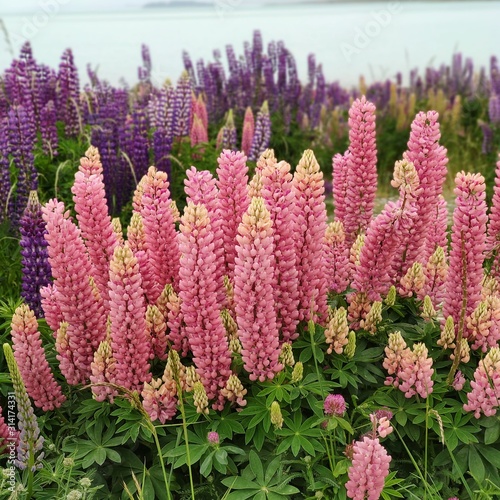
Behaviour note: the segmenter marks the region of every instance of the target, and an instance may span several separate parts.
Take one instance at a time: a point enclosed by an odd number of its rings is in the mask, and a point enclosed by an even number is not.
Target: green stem
[[[32,498],[33,492],[33,485],[34,475],[33,470],[35,463],[35,456],[33,448],[34,448],[34,443],[31,442],[29,445],[30,446],[30,450],[27,467],[28,476],[27,485],[27,494],[26,499],[28,500]]]
[[[462,305],[457,334],[455,350],[454,351],[454,360],[447,378],[447,385],[452,385],[456,371],[461,361],[461,343],[465,326],[465,319],[467,308],[467,264],[464,235],[462,230],[461,235],[462,271]]]
[[[308,330],[310,335],[311,345],[315,367],[316,372],[320,389],[322,394],[322,398],[326,397],[325,393],[323,389],[322,378],[320,375],[319,368],[316,356],[316,345],[314,336],[315,334],[315,322],[311,319],[308,323]]]
[[[465,479],[461,470],[452,452],[446,443],[446,446],[450,456],[461,478],[461,480],[471,499],[475,498],[474,497],[472,491],[471,491],[469,486]]]
[[[161,447],[157,433],[154,424],[148,419],[148,426],[151,431],[154,438],[157,449],[163,476],[164,478],[165,484],[168,500],[172,500],[170,492],[170,488],[169,486],[170,482],[167,478],[167,476],[164,462]]]
[[[426,401],[426,405],[425,426],[425,436],[424,463],[424,476],[427,481],[428,467],[428,425],[429,403],[429,398],[427,395]],[[426,491],[424,495],[424,500],[428,497]]]
[[[182,423],[184,436],[186,447],[186,456],[189,473],[190,484],[191,494],[192,500],[195,500],[194,486],[192,470],[188,436],[186,419],[185,410],[182,393],[182,390],[179,383],[177,383],[179,398],[179,403],[182,419],[183,425]]]
[[[431,498],[432,498],[432,494],[429,490],[429,486],[426,480],[423,476],[421,471],[418,465],[402,437],[397,429],[394,426],[394,431],[395,431],[404,447],[407,452],[409,457],[410,457],[412,464],[413,464],[418,475],[423,482],[426,494],[429,493],[430,497]]]

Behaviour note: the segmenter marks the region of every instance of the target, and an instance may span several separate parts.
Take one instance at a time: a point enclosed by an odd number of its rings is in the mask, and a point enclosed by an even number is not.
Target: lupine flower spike
[[[55,379],[51,369],[46,359],[36,318],[34,314],[27,305],[23,304],[16,309],[11,322],[14,356],[26,387],[27,392],[34,401],[35,405],[45,411],[52,410],[59,407],[65,401],[65,397],[62,393],[61,388]]]
[[[146,331],[146,308],[139,270],[138,262],[129,247],[126,245],[122,247],[117,246],[110,264],[109,279],[109,290],[111,333],[111,345],[113,356],[115,360],[115,383],[131,390],[142,390],[143,384],[151,379],[149,368],[150,345]]]
[[[46,231],[41,208],[36,191],[31,191],[29,197],[27,206],[20,221],[19,228],[21,235],[20,241],[22,260],[22,290],[21,295],[29,306],[33,310],[37,317],[43,317],[43,312],[41,302],[40,288],[49,285],[51,274],[51,270],[48,258],[47,242],[44,237]]]
[[[496,347],[490,350],[483,360],[481,360],[474,374],[474,379],[471,384],[472,391],[467,394],[467,402],[464,406],[464,411],[474,412],[474,416],[479,419],[482,413],[486,416],[491,416],[495,415],[500,404],[500,348]]]
[[[326,299],[328,290],[328,284],[325,263],[326,243],[325,239],[327,214],[325,203],[323,174],[312,150],[306,150],[298,164],[293,179],[293,187],[295,194],[296,241],[297,263],[299,289],[301,293],[299,320],[317,319],[320,323],[326,323],[328,312]],[[312,309],[312,319],[310,317]]]
[[[385,479],[389,472],[389,465],[391,457],[380,443],[378,438],[372,438],[366,435],[362,440],[354,442],[352,464],[348,472],[349,479],[346,484],[347,496],[354,500],[376,500],[379,498],[384,486]]]
[[[377,186],[377,154],[375,136],[375,105],[363,97],[355,101],[349,111],[349,154],[345,158],[346,163],[345,192],[344,204],[345,210],[345,215],[343,220],[347,243],[352,244],[359,233],[365,231],[372,217]]]
[[[236,319],[238,326],[238,336],[242,345],[242,357],[245,368],[249,373],[250,380],[261,380],[272,379],[283,367],[278,360],[281,352],[277,327],[274,299],[275,273],[275,263],[272,226],[269,212],[266,208],[262,198],[253,198],[249,207],[238,229],[234,277],[234,298],[236,306]],[[254,304],[253,308],[249,309],[247,304]]]
[[[60,342],[56,342],[58,358],[62,363],[61,370],[70,385],[87,382],[90,375],[94,353],[106,334],[106,320],[103,300],[91,285],[89,277],[94,275],[94,268],[89,258],[79,230],[71,220],[63,203],[51,199],[42,210],[47,229],[46,239],[48,243],[49,260],[55,280],[48,295],[54,295],[55,303],[52,307],[52,300],[42,301],[42,305],[50,304],[46,315],[52,314],[54,322],[61,311],[60,321],[65,321],[64,334],[61,328]],[[59,328],[59,324],[50,326]]]
[[[180,234],[178,239],[181,256],[180,280],[179,284],[180,292],[181,309],[190,346],[193,353],[193,359],[209,399],[215,399],[214,409],[223,409],[224,399],[220,391],[225,387],[230,374],[231,356],[227,336],[220,315],[220,307],[217,300],[218,288],[213,279],[216,263],[213,243],[214,237],[206,206],[189,202],[181,219]]]

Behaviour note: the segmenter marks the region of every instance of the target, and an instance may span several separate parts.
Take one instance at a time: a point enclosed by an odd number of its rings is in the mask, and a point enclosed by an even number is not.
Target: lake
[[[144,9],[136,12],[86,14],[65,14],[65,5],[70,0],[53,0],[55,7],[46,15],[41,7],[31,15],[13,16],[0,15],[12,41],[15,54],[25,38],[31,40],[36,59],[55,67],[63,50],[69,46],[73,49],[82,80],[87,81],[84,69],[88,63],[99,68],[98,74],[116,85],[122,77],[131,84],[137,80],[137,68],[141,62],[141,44],[146,43],[151,49],[155,81],[159,83],[168,77],[176,80],[182,70],[182,50],[187,49],[195,62],[198,58],[211,59],[213,48],[224,50],[226,44],[233,43],[237,55],[242,53],[243,41],[251,40],[253,29],[261,29],[265,46],[270,40],[282,40],[296,57],[300,78],[305,79],[307,55],[314,51],[318,62],[322,63],[327,80],[338,80],[345,85],[356,84],[361,73],[369,81],[392,76],[399,70],[406,74],[414,67],[423,68],[429,64],[450,63],[453,52],[460,51],[467,57],[472,57],[476,66],[487,65],[491,54],[500,55],[500,2],[395,2],[347,3],[250,8],[236,0],[215,0],[212,7],[197,8]],[[4,36],[0,31],[0,72],[8,66],[12,57]]]

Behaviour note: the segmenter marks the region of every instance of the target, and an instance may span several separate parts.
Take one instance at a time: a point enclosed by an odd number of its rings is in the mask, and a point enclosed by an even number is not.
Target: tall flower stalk
[[[19,228],[21,235],[20,241],[22,260],[22,290],[21,295],[38,317],[43,317],[43,312],[41,302],[40,288],[48,285],[51,277],[51,269],[48,259],[47,242],[44,237],[46,233],[45,224],[43,220],[41,206],[38,200],[37,191],[31,191],[28,202],[20,222]]]
[[[484,254],[486,247],[486,235],[487,207],[485,199],[485,182],[482,175],[459,172],[455,180],[456,207],[453,214],[453,223],[451,239],[450,262],[446,282],[446,295],[444,300],[443,311],[444,318],[452,317],[455,326],[456,344],[453,363],[446,382],[451,386],[456,371],[461,360],[462,339],[469,337],[466,320],[474,311],[481,299]]]
[[[16,465],[21,469],[26,469],[28,475],[26,489],[27,487],[27,499],[31,498],[33,491],[34,472],[42,466],[41,461],[44,455],[42,451],[43,447],[44,439],[41,435],[37,420],[35,416],[20,372],[10,345],[5,342],[3,349],[7,363],[15,393],[18,410],[18,423],[20,432],[17,450],[17,456]]]
[[[275,262],[272,225],[269,213],[262,198],[253,198],[238,229],[234,277],[234,298],[236,305],[236,319],[238,326],[238,336],[242,346],[241,352],[244,365],[250,379],[263,381],[274,378],[275,374],[283,368],[278,359],[281,352],[278,333],[274,300],[275,274]]]
[[[28,393],[34,401],[36,406],[46,411],[60,407],[66,399],[62,393],[61,388],[56,381],[46,358],[36,318],[34,314],[27,305],[23,304],[16,309],[12,319],[11,325],[14,354],[19,370],[22,376]]]
[[[226,333],[220,315],[220,307],[217,301],[218,288],[214,278],[216,256],[214,252],[214,237],[207,211],[204,205],[189,202],[181,221],[179,240],[181,255],[180,281],[179,285],[180,289],[181,310],[194,360],[195,366],[209,398],[214,400],[214,409],[223,409],[224,399],[221,392],[231,374],[231,357]]]

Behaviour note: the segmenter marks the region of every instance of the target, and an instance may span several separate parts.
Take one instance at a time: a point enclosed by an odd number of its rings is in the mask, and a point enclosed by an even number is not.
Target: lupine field
[[[69,48],[56,69],[37,61],[28,42],[0,78],[0,419],[0,499],[251,499],[458,500],[500,499],[500,68],[494,55],[488,68],[479,68],[459,53],[447,64],[368,85],[361,76],[357,89],[325,81],[321,64],[309,56],[307,80],[299,80],[294,56],[281,41],[264,44],[259,31],[241,52],[229,45],[207,62],[183,53],[185,72],[175,81],[156,82],[148,47],[144,46],[136,85],[112,87],[89,65],[86,84]]]

